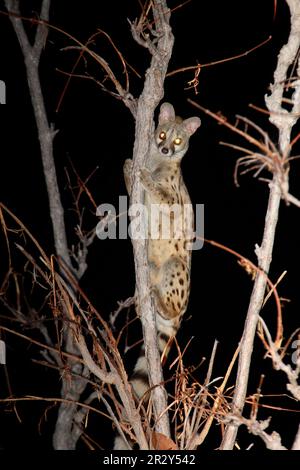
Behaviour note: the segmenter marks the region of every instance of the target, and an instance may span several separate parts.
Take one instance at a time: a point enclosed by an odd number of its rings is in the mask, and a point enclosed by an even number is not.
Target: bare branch
[[[16,14],[9,16],[19,41],[24,57],[29,89],[38,131],[44,174],[47,188],[53,231],[56,252],[71,269],[71,262],[69,254],[64,221],[64,212],[60,197],[53,155],[53,140],[55,133],[53,129],[48,123],[44,100],[40,82],[38,69],[40,56],[44,41],[47,28],[44,24],[38,24],[34,45],[31,47],[20,17],[19,0],[5,0],[6,8]],[[47,15],[41,19],[48,22],[49,14],[50,0],[43,0],[41,13]]]
[[[24,28],[20,13],[19,0],[5,0],[6,8],[14,13],[9,17],[18,38],[24,59],[30,95],[38,131],[43,169],[48,195],[54,240],[55,249],[58,256],[62,261],[62,266],[74,272],[69,252],[64,219],[64,212],[60,196],[53,153],[53,140],[56,133],[53,126],[49,124],[39,76],[39,65],[40,57],[48,31],[46,23],[49,19],[50,0],[43,0],[41,10],[41,19],[43,23],[38,23],[34,40],[33,47],[30,43]],[[76,445],[71,431],[73,423],[73,417],[76,410],[76,405],[71,405],[63,401],[60,407],[53,440],[55,448],[74,449]],[[70,362],[70,369],[79,376],[72,381],[72,388],[63,377],[62,397],[78,401],[86,385],[86,381],[80,377],[82,370],[82,364],[75,362]],[[64,335],[66,351],[76,355],[77,351],[71,331],[67,326]],[[86,368],[83,368],[83,375]]]
[[[293,63],[296,58],[300,44],[300,3],[296,0],[287,0],[291,15],[291,29],[287,44],[281,49],[278,59],[277,67],[274,74],[274,83],[271,87],[271,95],[265,99],[270,113],[270,120],[279,130],[279,150],[283,158],[287,158],[290,148],[290,140],[292,127],[298,121],[294,114],[299,113],[300,105],[300,80],[294,82],[295,92],[293,96],[292,116],[283,106],[285,85],[289,66]],[[235,415],[241,415],[245,402],[254,338],[260,311],[262,307],[264,294],[266,286],[266,277],[260,273],[256,277],[251,297],[241,343],[237,380],[231,409]],[[266,215],[264,232],[261,247],[255,248],[260,268],[264,273],[268,274],[270,266],[282,191],[282,182],[275,172],[269,186],[270,190],[268,206]],[[222,449],[229,450],[233,448],[239,423],[235,421],[227,426],[222,444]],[[288,192],[288,175],[285,182],[285,191]]]
[[[285,196],[285,199],[287,202],[292,204],[299,208],[300,208],[300,200],[295,197],[289,193],[288,192]]]
[[[279,129],[279,141],[281,152],[289,152],[290,148],[290,139],[291,131],[299,116],[300,108],[300,79],[293,81],[293,87],[295,91],[292,98],[293,106],[290,113],[283,107],[284,99],[284,95],[288,81],[288,72],[289,68],[296,59],[300,44],[300,6],[298,0],[286,0],[290,10],[290,14],[291,28],[287,44],[283,46],[278,56],[278,60],[276,69],[274,73],[274,82],[271,86],[271,94],[265,97],[266,104],[270,113],[270,121]]]
[[[217,389],[217,395],[212,408],[211,413],[205,425],[201,431],[193,436],[192,437],[189,443],[188,448],[192,450],[196,449],[196,448],[202,444],[206,437],[214,420],[216,415],[219,411],[222,401],[222,396],[231,373],[234,365],[238,356],[240,349],[239,345],[234,353],[233,357],[227,370],[224,378],[221,384]]]
[[[137,176],[137,172],[143,165],[148,153],[153,131],[153,116],[155,108],[163,96],[164,91],[163,87],[169,61],[171,56],[174,40],[169,23],[170,15],[166,0],[153,0],[152,5],[155,24],[155,32],[158,39],[153,42],[150,48],[152,55],[151,64],[146,73],[144,88],[138,100],[136,119],[136,136],[133,153],[133,185],[131,197],[131,204],[143,204],[143,188]],[[170,436],[168,416],[165,412],[167,408],[166,392],[162,386],[156,386],[163,383],[163,377],[161,369],[160,356],[157,344],[155,310],[150,292],[146,244],[146,240],[132,240],[134,252],[138,303],[141,313],[141,318],[145,343],[145,352],[147,360],[150,384],[157,432]]]
[[[298,429],[293,445],[292,446],[292,450],[300,450],[300,423]]]
[[[281,444],[281,438],[279,434],[274,431],[270,434],[266,433],[265,431],[269,426],[271,418],[262,421],[258,421],[255,419],[248,419],[242,418],[238,416],[233,416],[229,415],[228,418],[238,426],[242,424],[246,425],[249,432],[260,437],[265,444],[267,449],[272,450],[286,450],[288,449]]]
[[[272,358],[273,364],[275,369],[283,371],[286,375],[289,381],[287,385],[287,389],[291,392],[296,399],[300,401],[300,384],[299,386],[298,381],[300,366],[300,361],[294,370],[289,364],[285,364],[282,359],[278,352],[278,348],[273,341],[271,335],[267,326],[264,320],[259,316],[260,325],[261,324],[267,339],[268,345],[268,352]]]
[[[45,45],[46,40],[48,33],[48,29],[46,25],[41,23],[37,26],[37,27],[33,48],[33,54],[38,64],[42,50]],[[48,21],[49,17],[49,12],[50,8],[51,0],[44,0],[42,3],[41,11],[40,15],[42,19]]]

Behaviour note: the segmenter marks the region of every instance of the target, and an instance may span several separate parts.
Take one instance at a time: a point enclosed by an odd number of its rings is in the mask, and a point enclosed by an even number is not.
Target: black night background
[[[191,98],[206,108],[227,117],[234,124],[236,115],[246,116],[267,131],[276,144],[279,136],[268,120],[268,116],[249,107],[250,103],[265,109],[264,98],[272,81],[278,53],[289,35],[289,10],[283,0],[207,2],[192,0],[173,12],[171,20],[175,43],[169,71],[198,63],[202,65],[240,55],[231,61],[201,68],[197,96],[187,83],[194,78],[192,70],[166,78],[164,100],[171,102],[180,116],[201,116],[202,126],[191,139],[189,152],[183,160],[183,175],[193,203],[204,203],[205,238],[217,241],[256,262],[255,245],[261,242],[268,197],[268,185],[249,174],[239,176],[239,188],[234,183],[235,162],[242,155],[231,148],[219,145],[220,140],[241,146],[241,140],[228,129],[191,105],[186,99]],[[74,226],[77,222],[67,174],[74,180],[73,166],[83,180],[92,174],[87,184],[96,204],[109,203],[118,207],[118,197],[126,194],[122,171],[123,161],[131,156],[134,139],[134,119],[122,102],[102,91],[95,81],[72,77],[64,93],[67,77],[79,55],[71,39],[51,27],[40,65],[41,81],[49,120],[59,130],[54,142],[54,155],[70,244],[75,243]],[[0,200],[26,225],[48,254],[53,253],[53,237],[36,127],[32,110],[21,51],[8,17],[0,14],[0,79],[6,83],[6,104],[0,107],[1,139]],[[177,337],[182,348],[192,339],[184,358],[186,365],[197,366],[195,375],[200,381],[205,379],[207,360],[201,365],[202,357],[209,358],[215,338],[219,342],[214,368],[214,377],[224,376],[242,333],[253,281],[232,255],[206,243],[202,250],[193,253],[191,297],[188,310]],[[149,53],[133,41],[127,19],[133,20],[140,14],[141,6],[138,0],[96,2],[89,0],[82,2],[52,0],[49,23],[84,42],[99,28],[109,34],[128,62],[142,77],[149,64]],[[96,238],[89,249],[87,270],[81,281],[81,288],[105,319],[117,308],[117,302],[134,295],[134,264],[130,240],[100,240]],[[0,365],[0,398],[34,396],[59,397],[61,385],[59,372],[31,361],[40,358],[39,348],[11,334],[2,332],[0,337],[7,345],[7,365]],[[279,294],[283,299],[284,341],[299,327],[299,208],[282,202],[273,255],[270,277],[274,283],[285,270],[288,272],[279,285]],[[250,378],[249,394],[256,393],[260,378],[264,374],[259,420],[272,416],[270,430],[279,431],[284,446],[291,447],[299,423],[299,405],[287,395],[285,374],[274,371],[260,340],[256,338]],[[57,404],[35,401],[21,401],[14,404],[0,403],[0,448],[5,449],[38,448],[52,450],[51,440],[57,414]],[[90,413],[89,432],[102,449],[110,448],[114,436],[108,419]],[[122,80],[122,67],[108,40],[102,35],[97,38],[93,47],[110,65]],[[3,287],[8,267],[8,255],[5,237],[0,233],[0,283]],[[81,201],[87,228],[92,229],[98,222],[94,209],[85,195]],[[241,429],[238,442],[243,450],[254,442],[254,449],[264,450],[264,443]],[[262,311],[273,333],[276,326],[276,308],[272,297]],[[41,1],[21,1],[23,17],[36,18]],[[292,162],[290,174],[291,193],[298,197],[299,160]],[[89,58],[86,65],[90,74],[100,81],[105,77],[101,67]],[[131,91],[136,97],[141,92],[143,81],[129,70]],[[212,451],[221,430],[216,425],[202,447]],[[20,253],[13,253],[13,262],[16,272],[21,272],[24,261]],[[9,311],[0,302],[0,323],[7,326]],[[124,356],[130,372],[137,353],[136,348]],[[41,304],[41,294],[35,290],[30,300],[33,308]],[[38,340],[43,340],[36,331],[25,327],[21,332]],[[129,332],[133,342],[141,332],[136,321]],[[21,235],[10,233],[11,244],[24,242]],[[242,55],[270,37],[270,41],[247,55]],[[30,36],[35,26],[27,21],[26,29]],[[169,8],[175,8],[181,1],[169,0]],[[250,406],[246,405],[245,416],[250,414]],[[87,448],[80,440],[79,449]],[[271,177],[266,171],[259,176]],[[2,1],[0,11],[6,12]],[[228,384],[234,385],[233,375]],[[292,154],[298,155],[296,145]]]

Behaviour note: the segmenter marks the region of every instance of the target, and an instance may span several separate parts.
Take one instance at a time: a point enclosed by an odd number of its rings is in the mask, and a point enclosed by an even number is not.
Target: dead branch
[[[189,98],[188,100],[192,105],[200,109],[226,127],[243,138],[252,145],[254,146],[254,149],[248,148],[230,143],[221,141],[219,144],[235,149],[247,155],[238,159],[235,166],[234,179],[236,186],[239,186],[238,179],[238,171],[240,167],[246,167],[240,174],[244,174],[255,171],[254,177],[256,177],[264,170],[269,171],[273,176],[276,174],[280,185],[282,198],[287,202],[291,202],[296,203],[288,192],[288,178],[290,167],[290,162],[293,158],[284,153],[280,152],[270,138],[268,133],[248,118],[237,115],[237,123],[234,125],[229,122],[226,117],[208,110]],[[242,130],[237,126],[241,122],[258,133],[258,137],[254,137],[249,131]],[[263,181],[271,181],[260,178]],[[263,142],[259,139],[263,137]]]
[[[38,130],[42,161],[49,200],[50,214],[52,223],[55,247],[58,256],[65,260],[66,264],[71,267],[71,261],[69,255],[64,222],[64,212],[60,197],[53,155],[53,140],[56,133],[51,125],[48,124],[47,116],[40,82],[38,69],[40,57],[48,34],[48,28],[43,24],[38,24],[33,45],[30,44],[21,19],[16,16],[20,16],[19,0],[5,0],[6,9],[17,14],[9,17],[19,41],[24,56],[29,89]],[[49,18],[50,0],[43,0],[41,10],[41,18],[47,22]]]
[[[197,72],[200,66],[201,70],[203,68],[217,65],[232,61],[247,56],[254,51],[268,43],[272,38],[272,36],[269,36],[269,37],[260,43],[248,50],[234,56],[229,57],[217,60],[207,63],[203,64],[199,64],[192,66],[181,67],[181,68],[171,71],[167,73],[167,77],[170,77],[175,75],[179,73],[182,73],[187,71],[194,70]]]
[[[115,323],[119,315],[122,311],[123,309],[127,309],[131,306],[135,304],[135,299],[134,297],[130,297],[123,301],[118,301],[118,307],[115,311],[110,313],[109,322],[113,330],[115,330]],[[126,323],[125,327],[127,328],[128,326]]]
[[[292,450],[300,450],[300,424],[298,428],[298,429],[294,442],[292,446]]]
[[[296,0],[286,0],[290,11],[290,15],[291,29],[287,44],[284,45],[279,53],[277,65],[274,75],[274,82],[270,87],[271,91],[270,95],[265,97],[266,104],[270,114],[270,120],[279,131],[279,146],[283,153],[290,151],[291,131],[299,117],[300,107],[300,83],[299,79],[294,81],[292,85],[295,90],[292,99],[293,105],[290,113],[284,106],[284,96],[288,82],[288,73],[289,67],[293,64],[296,59],[300,43],[299,34],[300,29],[299,4]],[[297,76],[299,76],[299,60],[297,66]]]
[[[52,25],[48,24],[49,27],[65,35],[77,44],[77,46],[69,46],[68,49],[80,49],[80,54],[75,63],[70,73],[59,71],[69,76],[60,98],[57,106],[57,110],[59,109],[66,92],[68,86],[72,77],[77,77],[90,79],[94,81],[104,90],[117,98],[122,100],[130,110],[134,117],[136,113],[136,103],[134,97],[129,92],[129,79],[127,69],[127,65],[138,75],[137,73],[127,62],[120,51],[106,32],[99,30],[90,37],[84,45],[73,36],[58,28]],[[112,46],[113,49],[116,53],[122,64],[124,73],[126,78],[125,89],[122,85],[105,59],[90,49],[89,46],[94,40],[98,36],[103,34],[106,37]],[[84,56],[85,53],[92,57],[101,67],[105,71],[107,76],[115,87],[116,92],[112,92],[105,87],[103,81],[100,81],[89,75],[75,74],[75,71],[80,61]]]
[[[112,419],[116,423],[116,417],[107,401],[103,399],[101,386],[114,384],[126,412],[130,424],[134,431],[134,435],[128,428],[128,433],[135,439],[142,448],[147,449],[148,445],[141,422],[140,414],[137,409],[117,345],[106,323],[88,300],[81,291],[71,273],[65,280],[61,275],[61,270],[55,271],[53,261],[42,252],[45,256],[39,258],[41,266],[36,263],[38,262],[23,248],[22,253],[49,286],[56,301],[52,303],[55,310],[54,316],[65,325],[67,324],[70,333],[66,338],[74,338],[76,349],[80,354],[72,355],[67,351],[71,348],[65,340],[66,353],[61,347],[57,348],[44,344],[1,326],[1,330],[8,331],[33,343],[50,352],[57,362],[63,378],[63,399],[59,401],[62,420],[72,413],[73,417],[69,431],[65,438],[63,445],[71,447],[80,437],[79,417],[84,418],[85,412],[78,410],[76,396],[80,396],[87,385],[92,383],[87,372],[88,370],[95,378],[94,384]],[[80,307],[84,302],[88,304],[89,310],[93,313],[92,317]],[[91,318],[99,320],[102,327],[96,329],[92,324]],[[86,334],[92,343],[92,353],[86,342]],[[117,401],[110,387],[109,397],[116,403]],[[78,296],[73,296],[76,290]],[[35,243],[36,249],[39,243]],[[60,433],[64,430],[59,428]]]
[[[298,383],[298,379],[300,371],[300,360],[298,360],[294,370],[289,364],[284,363],[281,356],[278,352],[278,348],[273,341],[269,330],[267,326],[265,321],[259,316],[259,321],[262,327],[267,339],[267,345],[266,345],[269,356],[272,358],[273,365],[275,369],[283,371],[286,375],[289,382],[287,385],[287,388],[297,400],[300,400],[300,386]]]
[[[117,348],[117,345],[106,323],[96,314],[107,331],[103,332],[97,328],[98,336],[95,329],[83,311],[78,300],[74,299],[72,292],[67,283],[56,273],[56,281],[60,292],[63,298],[71,322],[70,326],[76,339],[76,344],[86,365],[90,371],[103,382],[110,384],[114,383],[124,407],[128,421],[133,427],[135,437],[141,448],[147,449],[148,446],[142,426],[141,419],[135,404],[130,385],[128,381],[121,357]],[[89,332],[90,337],[94,343],[93,350],[98,351],[101,356],[107,365],[110,372],[106,372],[105,368],[99,366],[97,362],[88,349],[82,330],[83,327],[74,310],[75,307],[85,323]],[[104,345],[99,344],[100,339],[104,341]]]
[[[238,347],[234,353],[233,357],[226,372],[225,376],[221,384],[217,389],[216,397],[214,399],[214,403],[209,416],[203,428],[200,433],[195,427],[195,431],[191,436],[190,442],[189,440],[187,449],[194,450],[203,443],[212,425],[213,421],[217,415],[222,415],[221,409],[224,404],[222,403],[223,399],[223,394],[229,378],[239,353],[241,347]]]
[[[288,156],[290,146],[291,130],[296,121],[295,115],[300,109],[300,80],[296,81],[294,85],[295,91],[293,97],[294,103],[291,116],[283,106],[284,85],[287,78],[288,68],[296,59],[300,44],[300,3],[296,0],[287,0],[291,16],[291,29],[287,44],[281,49],[274,75],[274,83],[271,87],[271,94],[266,99],[266,104],[270,112],[270,121],[277,127],[279,134],[279,151],[282,156]],[[264,275],[258,274],[255,281],[246,318],[244,330],[240,345],[239,367],[232,405],[232,413],[238,416],[242,413],[245,401],[255,333],[263,301],[266,284],[266,279]],[[256,248],[256,254],[258,258],[259,267],[264,273],[268,274],[270,266],[282,192],[282,183],[276,171],[269,186],[270,190],[263,237],[261,246]],[[227,425],[221,448],[228,451],[233,448],[237,433],[239,423],[235,421]],[[286,192],[288,192],[288,174],[285,183]]]
[[[207,67],[214,66],[235,60],[244,57],[253,52],[257,49],[263,46],[271,40],[273,36],[269,36],[269,37],[257,45],[250,49],[240,54],[223,59],[217,60],[207,63],[203,64],[197,63],[197,65],[182,67],[167,73],[166,77],[170,77],[176,75],[180,73],[184,73],[188,71],[194,71],[194,75],[193,79],[189,80],[186,87],[183,89],[188,90],[193,88],[196,96],[199,93],[198,88],[199,84],[199,80],[198,78],[202,69]]]
[[[39,75],[39,64],[41,53],[47,37],[48,29],[45,23],[38,23],[32,46],[23,25],[20,13],[19,0],[5,0],[6,9],[12,13],[10,19],[20,44],[24,59],[30,95],[38,131],[44,175],[48,194],[55,249],[58,256],[62,261],[63,268],[68,268],[65,272],[74,271],[69,253],[64,218],[64,212],[60,196],[53,153],[53,142],[56,132],[53,126],[48,121]],[[76,441],[72,435],[72,424],[76,407],[62,402],[59,410],[53,442],[55,448],[75,449]],[[74,401],[78,401],[86,385],[86,381],[77,376],[72,383],[72,387],[63,377],[62,398],[69,398]],[[64,333],[64,338],[67,351],[76,354],[77,349],[74,343],[71,330],[67,328]],[[50,0],[43,0],[41,8],[41,17],[43,22],[49,20]],[[82,365],[77,363],[71,363],[70,366],[77,375],[86,375],[87,369],[82,370]]]
[[[143,165],[148,153],[153,131],[153,113],[164,93],[164,81],[172,51],[174,39],[169,23],[170,15],[166,0],[153,0],[152,7],[155,29],[151,34],[155,35],[153,40],[143,34],[141,24],[137,22],[132,25],[132,32],[136,41],[149,49],[152,55],[150,67],[146,72],[144,87],[138,101],[136,117],[136,135],[133,152],[133,184],[131,198],[131,204],[143,204],[143,188],[137,176],[138,171]],[[146,240],[132,240],[134,252],[137,294],[137,300],[141,313],[141,319],[145,344],[145,352],[147,360],[150,386],[152,387],[152,398],[157,432],[170,436],[168,416],[165,412],[167,408],[166,392],[162,386],[156,386],[163,383],[163,378],[157,341],[155,314],[155,310],[150,292],[146,245]]]
[[[246,426],[249,432],[254,435],[259,436],[263,441],[267,449],[272,450],[289,450],[281,444],[281,438],[279,434],[275,431],[270,434],[266,433],[265,428],[266,430],[269,426],[271,418],[262,421],[258,421],[255,419],[246,419],[239,416],[230,416],[230,421],[235,422],[237,426],[242,424]]]
[[[261,271],[257,274],[254,285],[246,318],[244,332],[240,343],[241,347],[240,351],[238,372],[235,390],[232,405],[232,410],[238,414],[242,412],[246,396],[250,366],[254,339],[259,313],[263,305],[264,295],[267,283],[265,274],[268,274],[270,266],[274,240],[278,216],[281,194],[280,180],[276,173],[270,186],[270,190],[268,206],[265,221],[265,227],[261,247],[256,246],[256,254],[258,258],[258,265]],[[237,431],[236,422],[227,426],[222,445],[222,449],[228,450],[233,448]]]

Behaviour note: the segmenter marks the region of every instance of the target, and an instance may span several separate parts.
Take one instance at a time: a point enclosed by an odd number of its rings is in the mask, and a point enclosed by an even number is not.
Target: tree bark
[[[29,90],[38,132],[43,169],[46,185],[56,254],[62,261],[62,266],[66,266],[68,270],[73,271],[67,240],[64,216],[64,211],[61,201],[53,153],[53,140],[56,132],[48,122],[44,99],[39,76],[39,65],[41,53],[46,41],[48,30],[47,26],[42,23],[38,24],[33,44],[30,43],[22,22],[18,0],[5,0],[6,9],[12,13],[10,19],[20,44],[24,59]],[[54,449],[75,449],[79,433],[73,434],[74,417],[76,410],[76,405],[71,405],[67,403],[60,403],[57,421],[53,438]],[[62,376],[62,387],[61,394],[62,398],[78,401],[86,385],[86,379],[77,376],[72,378],[71,382],[66,378]],[[72,354],[78,354],[78,350],[75,344],[70,328],[66,324],[64,336],[66,351]],[[41,20],[48,21],[51,0],[43,0],[40,15]],[[82,365],[70,360],[69,367],[76,375],[85,373]]]
[[[139,180],[136,176],[139,168],[143,167],[149,151],[150,142],[153,137],[153,119],[154,111],[164,94],[164,81],[171,56],[174,42],[174,38],[169,23],[170,11],[165,0],[153,0],[153,10],[156,32],[159,38],[156,45],[148,43],[143,44],[152,52],[151,64],[146,72],[144,88],[138,100],[136,117],[135,140],[133,155],[133,185],[131,197],[131,204],[144,204],[143,189]],[[153,387],[151,394],[154,411],[156,431],[170,437],[170,431],[167,411],[167,398],[163,383],[163,376],[161,366],[160,355],[157,342],[156,322],[155,318],[156,314],[153,302],[150,293],[150,287],[147,254],[147,245],[146,240],[132,240],[134,253],[137,293],[143,331],[150,386]]]

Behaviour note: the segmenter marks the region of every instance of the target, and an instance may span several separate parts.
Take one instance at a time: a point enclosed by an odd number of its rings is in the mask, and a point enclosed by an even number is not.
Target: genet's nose
[[[164,154],[168,154],[168,148],[164,147],[162,147],[161,152]]]

